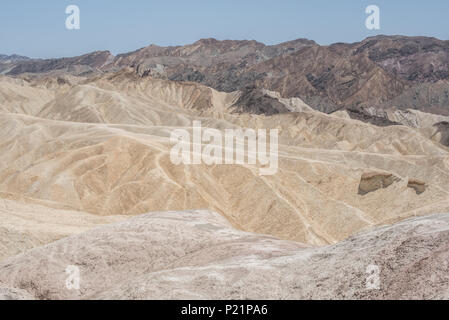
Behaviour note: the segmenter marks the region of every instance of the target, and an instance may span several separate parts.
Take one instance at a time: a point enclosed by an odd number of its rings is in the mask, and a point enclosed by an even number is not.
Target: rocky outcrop
[[[400,125],[400,123],[393,121],[390,120],[386,115],[382,116],[379,116],[370,114],[363,109],[354,109],[350,108],[346,110],[346,111],[349,117],[352,119],[358,120],[378,126],[385,126]]]
[[[408,182],[407,186],[410,188],[414,189],[417,194],[421,194],[425,192],[427,187],[425,182],[418,180],[414,179],[410,179]]]
[[[359,187],[359,195],[365,195],[371,192],[376,191],[380,189],[384,189],[388,187],[401,179],[389,173],[379,173],[374,172],[370,173],[365,173],[362,175]]]
[[[445,121],[444,121],[433,124],[435,125],[432,126],[437,129],[433,136],[434,137],[442,144],[449,147],[449,122]]]
[[[277,99],[265,93],[260,89],[258,89],[254,86],[244,88],[239,98],[234,106],[236,112],[242,113],[246,113],[261,114],[270,115],[289,112],[289,109]]]

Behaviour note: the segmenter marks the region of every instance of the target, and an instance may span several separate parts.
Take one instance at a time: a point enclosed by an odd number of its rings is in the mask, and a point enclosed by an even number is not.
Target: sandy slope
[[[444,215],[421,218],[374,230],[377,225],[396,223],[407,218],[449,212],[449,149],[425,129],[402,126],[379,127],[350,119],[341,114],[326,115],[311,109],[299,99],[282,99],[274,92],[265,92],[294,113],[269,116],[237,114],[234,105],[241,93],[223,93],[198,84],[141,78],[125,70],[120,72],[88,79],[75,77],[39,78],[29,81],[0,76],[0,298],[90,298],[423,298],[448,298],[446,255],[448,217]],[[203,127],[221,129],[234,128],[279,129],[279,170],[275,176],[260,176],[258,165],[173,165],[169,158],[171,132],[178,127],[191,130],[193,120],[200,120]],[[65,268],[70,264],[79,265],[83,271],[83,286],[80,293],[64,290]],[[381,290],[365,292],[364,285],[366,267],[373,262],[383,269]],[[434,120],[421,113],[415,113],[421,123],[428,124]],[[124,219],[154,211],[158,212],[119,222]],[[338,244],[317,249],[308,246]],[[345,240],[363,230],[367,233]]]
[[[177,210],[207,208],[220,212],[236,226],[245,230],[270,234],[284,238],[315,244],[331,243],[346,238],[361,229],[397,217],[402,217],[412,210],[415,216],[421,208],[447,199],[447,158],[445,150],[422,139],[416,153],[424,153],[426,147],[435,155],[401,155],[392,148],[390,154],[375,154],[370,152],[338,150],[282,145],[279,171],[277,175],[260,177],[256,166],[208,166],[204,165],[176,166],[169,161],[169,127],[156,127],[101,125],[49,121],[25,116],[5,114],[0,116],[1,131],[9,137],[1,146],[8,151],[2,154],[0,191],[56,202],[69,208],[101,215],[127,214],[134,215],[155,210]],[[391,172],[399,179],[388,188],[376,190],[363,196],[358,193],[362,174],[366,173]],[[419,194],[408,186],[409,178],[421,180],[427,184],[426,192]],[[404,139],[403,148],[417,146],[416,139]],[[315,130],[316,119],[312,119],[311,130]],[[389,133],[383,133],[384,139],[391,139]],[[314,141],[330,142],[315,137]],[[405,131],[418,137],[414,131]]]
[[[52,243],[0,262],[0,283],[3,287],[20,289],[38,299],[170,299],[293,299],[316,298],[337,299],[369,298],[380,299],[449,298],[449,273],[448,264],[449,216],[445,214],[412,219],[392,226],[382,227],[358,235],[333,246],[318,248],[308,248],[300,244],[235,230],[218,214],[208,211],[151,213],[122,222],[102,227]],[[65,271],[68,265],[77,265],[80,269],[80,290],[68,290],[65,286],[67,275]],[[370,265],[377,265],[379,272],[379,289],[367,289],[368,269]]]
[[[54,98],[54,93],[46,89],[32,86],[27,82],[23,80],[2,76],[0,76],[0,111],[3,112],[20,113],[33,115],[38,113],[43,105],[53,100]]]
[[[342,240],[360,230],[387,221],[396,221],[410,216],[429,214],[429,207],[438,204],[442,212],[448,211],[449,156],[447,148],[427,138],[418,131],[404,126],[378,127],[353,120],[330,116],[308,109],[298,101],[282,101],[300,107],[303,112],[272,116],[240,115],[232,113],[232,105],[239,93],[225,94],[197,84],[140,78],[125,71],[119,73],[79,82],[72,85],[48,86],[55,96],[54,100],[42,105],[36,117],[6,113],[0,114],[0,136],[4,137],[0,147],[0,191],[45,201],[67,208],[99,215],[135,215],[152,211],[180,210],[204,208],[219,212],[237,228],[312,244],[328,244]],[[169,135],[175,127],[188,128],[194,119],[201,119],[203,126],[222,129],[240,127],[280,129],[280,168],[276,175],[260,177],[256,166],[208,166],[204,165],[176,166],[169,161]],[[379,180],[385,175],[394,175],[394,183],[378,188],[375,181],[368,194],[359,194],[361,183],[373,184],[361,178],[368,174]],[[426,190],[418,194],[414,188],[416,182],[422,184]],[[33,86],[28,83],[20,83],[24,86]]]

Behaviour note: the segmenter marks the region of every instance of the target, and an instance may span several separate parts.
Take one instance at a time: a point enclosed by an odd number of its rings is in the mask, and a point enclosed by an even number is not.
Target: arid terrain
[[[183,47],[159,47],[154,45],[114,57],[110,52],[96,52],[79,57],[45,60],[0,54],[0,299],[440,299],[449,299],[449,42],[435,39],[379,36],[357,43],[322,46],[305,39],[269,46],[253,41],[220,41],[208,38]],[[176,165],[170,160],[171,134],[176,129],[192,130],[193,121],[201,121],[202,127],[220,130],[242,128],[279,130],[279,167],[276,175],[259,175],[259,164],[207,165]],[[81,269],[80,290],[66,289],[66,268],[71,264]],[[379,268],[379,288],[368,288],[370,265]]]

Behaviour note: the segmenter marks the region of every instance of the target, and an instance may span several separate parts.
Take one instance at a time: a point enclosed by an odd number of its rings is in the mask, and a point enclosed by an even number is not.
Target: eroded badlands
[[[0,77],[0,298],[68,299],[109,298],[245,298],[255,299],[340,298],[448,298],[447,250],[449,199],[449,150],[429,128],[442,119],[420,112],[421,126],[398,125],[381,127],[352,119],[341,112],[331,116],[314,110],[297,98],[286,99],[273,92],[266,92],[292,112],[270,116],[241,113],[236,104],[242,92],[223,93],[199,84],[141,77],[127,69],[118,72],[89,78],[71,76],[26,78]],[[279,129],[279,170],[275,176],[260,176],[257,165],[173,165],[170,160],[170,133],[177,128],[191,130],[193,120],[200,120],[203,127],[222,130],[229,128]],[[66,265],[81,265],[83,289],[74,292],[64,289]],[[381,267],[381,290],[365,291],[366,268],[373,263]]]

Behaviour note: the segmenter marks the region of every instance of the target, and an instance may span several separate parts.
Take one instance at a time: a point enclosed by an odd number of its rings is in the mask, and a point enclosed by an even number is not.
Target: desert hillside
[[[49,85],[48,79],[31,82],[0,79],[7,85],[2,87],[13,101],[20,100],[20,108],[0,115],[0,133],[4,138],[1,145],[0,191],[13,197],[23,197],[101,216],[122,215],[136,215],[152,211],[210,209],[220,213],[239,229],[317,245],[334,243],[368,227],[413,216],[448,210],[448,148],[417,130],[404,126],[379,127],[355,120],[324,114],[305,107],[302,111],[269,116],[235,113],[235,105],[240,92],[224,93],[196,84],[137,77],[131,72],[122,71],[117,74]],[[275,176],[260,176],[255,165],[208,165],[177,166],[170,161],[170,131],[176,128],[191,128],[194,119],[200,119],[204,127],[223,129],[232,127],[279,129],[279,170]],[[5,111],[14,104],[4,101],[1,105]],[[278,98],[279,103],[288,104],[289,100]],[[415,184],[422,185],[422,191],[414,188]]]
[[[219,41],[207,39],[186,47],[150,47],[115,57],[105,51],[74,58],[35,61],[21,57],[1,57],[0,86],[0,298],[25,299],[153,299],[174,298],[200,299],[411,298],[448,298],[447,250],[449,197],[449,129],[444,99],[425,106],[419,102],[445,91],[447,66],[441,57],[437,65],[441,72],[431,76],[426,68],[428,55],[446,56],[447,43],[435,40],[379,37],[356,44],[323,47],[305,39],[270,47],[253,41]],[[272,175],[260,175],[265,166],[254,164],[176,164],[171,161],[172,133],[179,129],[193,135],[195,123],[219,133],[229,129],[279,130],[277,172]],[[79,291],[64,290],[65,268],[69,265],[82,265],[83,285]],[[372,264],[382,269],[380,290],[365,291],[366,268]],[[239,61],[246,63],[241,74],[228,74]],[[407,104],[414,92],[419,92],[417,105]],[[395,62],[409,67],[393,72]],[[201,78],[186,77],[186,67]],[[394,46],[396,52],[384,53],[385,46]],[[423,63],[418,71],[409,60]],[[232,81],[236,76],[242,83]]]

